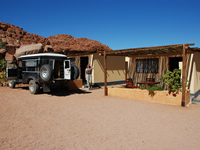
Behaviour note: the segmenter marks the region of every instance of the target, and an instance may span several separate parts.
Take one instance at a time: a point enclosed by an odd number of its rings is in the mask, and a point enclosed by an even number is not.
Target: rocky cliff
[[[107,51],[111,50],[109,47],[97,41],[85,38],[77,38],[70,36],[72,35],[60,34],[55,36],[51,36],[47,38],[34,34],[29,33],[23,30],[23,28],[17,27],[17,26],[6,23],[0,22],[0,59],[7,57],[7,59],[13,59],[13,55],[14,55],[19,47],[23,45],[34,44],[40,43],[43,45],[45,50],[45,45],[50,45],[51,51],[60,51],[64,52],[73,51],[86,51],[103,50]]]

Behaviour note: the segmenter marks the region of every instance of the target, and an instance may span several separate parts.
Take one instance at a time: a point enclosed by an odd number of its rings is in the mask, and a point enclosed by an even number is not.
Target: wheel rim
[[[42,76],[43,78],[47,78],[47,70],[48,69],[44,68],[42,70]]]
[[[13,86],[12,85],[12,81],[9,82],[9,87]]]
[[[34,87],[33,83],[30,83],[29,85],[29,89],[32,93],[34,91]]]

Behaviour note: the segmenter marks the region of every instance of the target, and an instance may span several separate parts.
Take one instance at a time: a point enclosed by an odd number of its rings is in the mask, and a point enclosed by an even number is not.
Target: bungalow
[[[156,81],[163,85],[159,78],[165,74],[167,70],[173,70],[176,68],[182,69],[182,90],[184,93],[187,89],[191,89],[190,90],[191,95],[196,97],[200,91],[200,52],[200,48],[192,48],[188,47],[195,44],[193,43],[188,43],[190,44],[185,44],[171,45],[155,47],[138,48],[118,50],[113,51],[105,52],[104,56],[105,62],[105,67],[109,62],[106,61],[108,56],[124,56],[128,57],[128,72],[127,70],[128,77],[132,79],[134,85],[137,86],[137,83],[140,82],[146,81],[147,78],[152,78]],[[106,74],[105,75],[105,95],[107,95]],[[185,105],[185,96],[183,93],[182,100],[182,105]],[[188,80],[188,85],[186,88],[186,83]],[[106,73],[106,66],[105,68],[105,73]]]
[[[103,51],[96,50],[84,51],[73,51],[71,50],[66,53],[69,58],[70,58],[71,62],[78,66],[80,70],[80,74],[79,79],[82,79],[83,84],[86,82],[85,77],[85,71],[87,64],[91,64],[94,68],[94,69],[92,72],[92,83],[96,83],[100,85],[104,83],[104,58],[98,54],[103,53]],[[107,72],[107,82],[113,84],[116,82],[124,82],[125,80],[124,75],[125,77],[125,67],[124,63],[125,59],[125,56],[115,56],[113,57],[109,57],[108,61]]]

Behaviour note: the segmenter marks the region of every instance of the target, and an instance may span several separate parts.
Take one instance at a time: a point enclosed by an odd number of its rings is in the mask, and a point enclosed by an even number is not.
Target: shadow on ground
[[[52,89],[52,91],[48,93],[43,92],[43,91],[41,88],[38,94],[36,95],[44,94],[48,94],[54,96],[67,96],[75,94],[87,94],[92,93],[84,90],[79,89],[73,90],[68,90],[60,88],[56,88],[58,89]],[[15,88],[20,88],[24,90],[29,90],[29,88],[27,87],[17,87]]]
[[[47,93],[53,96],[67,96],[75,94],[88,94],[92,92],[85,91],[80,89],[74,90],[69,90],[59,89],[55,89],[53,90],[49,93]]]

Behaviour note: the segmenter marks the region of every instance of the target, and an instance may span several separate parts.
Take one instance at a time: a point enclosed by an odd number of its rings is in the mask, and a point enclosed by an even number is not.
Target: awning
[[[183,50],[183,45],[185,45],[186,48],[188,53],[190,52],[194,52],[194,50],[188,46],[190,45],[194,45],[194,43],[189,43],[187,44],[183,44],[171,45],[164,46],[152,47],[136,48],[128,49],[124,49],[118,50],[108,51],[104,53],[102,51],[101,55],[106,54],[108,56],[126,56],[143,55],[155,55],[172,54],[182,54]]]

